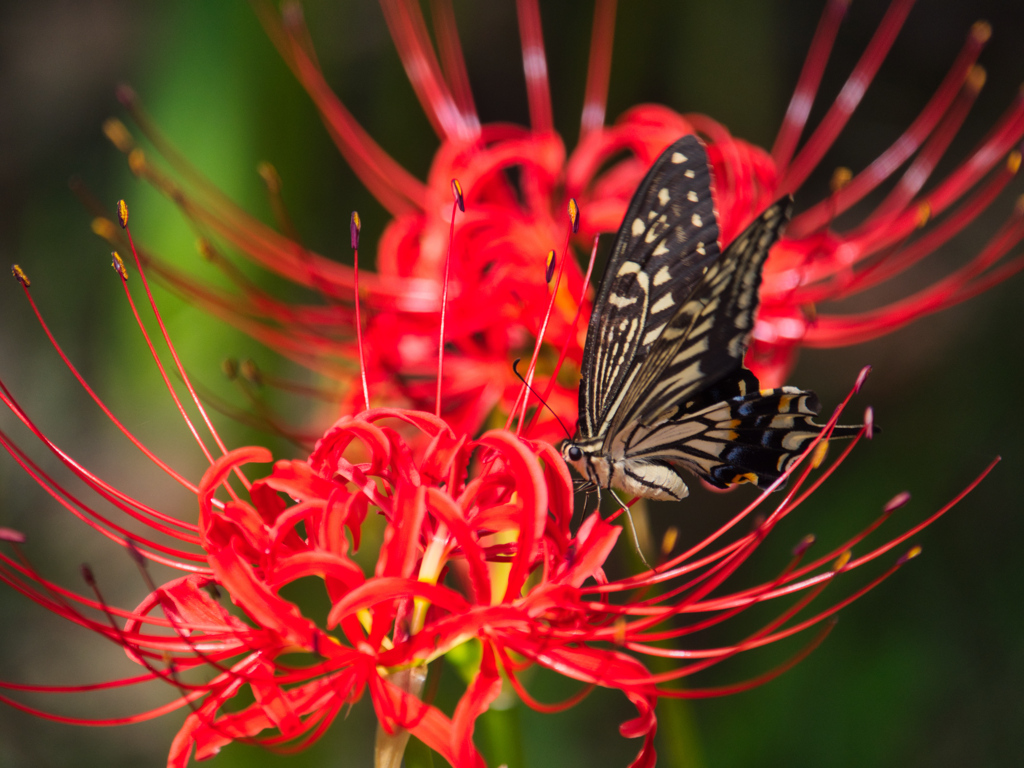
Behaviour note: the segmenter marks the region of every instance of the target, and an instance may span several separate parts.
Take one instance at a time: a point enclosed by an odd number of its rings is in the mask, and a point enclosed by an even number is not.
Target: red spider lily
[[[841,169],[828,199],[810,202],[798,191],[843,130],[906,20],[914,0],[893,0],[870,43],[822,121],[808,133],[807,119],[848,1],[828,0],[772,152],[731,137],[726,127],[701,114],[682,115],[660,105],[637,106],[606,127],[605,110],[616,2],[597,1],[579,144],[570,156],[554,127],[537,0],[517,3],[532,126],[482,125],[477,117],[449,2],[432,4],[433,43],[419,5],[408,0],[381,0],[383,11],[407,74],[441,143],[425,183],[407,172],[364,131],[326,83],[297,4],[287,5],[282,16],[265,1],[254,5],[270,37],[313,100],[340,151],[370,191],[394,217],[379,243],[375,274],[364,273],[366,376],[381,401],[434,410],[441,274],[451,225],[450,178],[462,180],[467,205],[451,242],[446,374],[441,384],[445,416],[455,428],[476,434],[496,407],[509,414],[520,390],[507,361],[534,346],[552,289],[544,279],[544,257],[552,248],[566,265],[536,369],[536,381],[556,412],[569,420],[575,415],[576,375],[588,313],[587,280],[572,255],[574,247],[589,248],[595,235],[615,231],[638,181],[665,146],[685,133],[699,133],[708,143],[723,241],[728,242],[768,204],[784,194],[796,194],[800,212],[766,264],[756,333],[747,361],[766,387],[782,384],[801,346],[831,347],[867,341],[985,290],[1024,266],[1022,259],[1005,257],[1024,235],[1024,214],[1019,206],[974,258],[951,274],[905,297],[854,315],[817,311],[818,304],[854,295],[900,274],[957,235],[996,199],[1020,165],[1014,147],[1024,133],[1024,97],[1018,97],[977,148],[927,192],[924,187],[985,82],[976,61],[991,32],[986,23],[975,24],[953,66],[920,114],[891,147],[855,176]],[[212,186],[160,134],[129,89],[120,93],[137,124],[178,173],[174,180],[149,161],[120,122],[110,121],[107,134],[128,154],[132,169],[173,198],[204,236],[204,252],[237,281],[241,294],[223,294],[157,262],[165,277],[201,304],[280,352],[331,377],[351,382],[354,351],[353,270],[311,252],[298,243],[278,194],[279,180],[270,166],[261,167],[285,235],[257,222]],[[330,305],[291,305],[256,290],[213,244],[215,239],[279,275],[323,293]],[[889,195],[856,225],[839,230],[833,221],[889,181]],[[574,197],[586,214],[568,248],[563,210]],[[354,385],[343,407],[349,413],[361,406]],[[119,231],[100,218],[96,230],[116,240]],[[551,421],[541,422],[542,434],[552,439],[562,436]],[[560,357],[569,360],[560,380],[552,376]]]
[[[823,470],[825,440],[839,418],[841,407],[802,458],[784,495],[763,493],[704,540],[675,555],[668,540],[658,569],[614,579],[604,570],[622,529],[595,510],[574,530],[573,486],[566,466],[552,445],[495,429],[474,440],[434,414],[381,407],[343,417],[320,438],[308,459],[280,461],[260,480],[247,480],[245,465],[273,460],[265,447],[225,449],[191,388],[150,294],[138,254],[135,263],[169,351],[217,447],[210,450],[178,398],[147,335],[163,379],[210,465],[198,484],[191,484],[141,445],[103,404],[64,355],[39,315],[44,330],[75,377],[134,445],[197,498],[198,524],[176,520],[106,483],[48,439],[0,381],[0,401],[67,469],[115,510],[114,515],[88,505],[0,431],[0,443],[58,504],[131,553],[150,592],[133,610],[110,606],[89,568],[82,568],[91,595],[68,590],[36,572],[22,552],[23,535],[0,528],[15,556],[0,552],[0,580],[55,614],[111,640],[145,671],[135,676],[91,685],[54,687],[0,682],[9,691],[63,693],[163,681],[178,693],[166,706],[116,719],[91,720],[47,714],[0,694],[9,705],[63,722],[97,726],[142,721],[180,708],[191,710],[170,749],[169,767],[208,757],[233,740],[251,740],[279,750],[298,750],[319,738],[343,708],[368,694],[384,735],[377,754],[401,748],[410,732],[458,768],[483,765],[473,742],[474,723],[508,682],[527,704],[547,713],[573,705],[596,685],[620,690],[637,707],[637,717],[621,726],[622,735],[644,739],[634,766],[654,765],[655,705],[661,696],[694,698],[727,694],[766,682],[799,660],[823,639],[837,610],[877,585],[918,552],[916,546],[851,594],[813,611],[808,607],[835,578],[888,554],[947,511],[963,494],[920,523],[855,557],[851,551],[910,498],[904,493],[892,500],[875,523],[832,550],[807,561],[812,539],[802,540],[789,564],[770,581],[740,588],[734,578],[779,523],[800,506],[849,454],[857,440]],[[790,661],[749,680],[718,688],[678,687],[677,682],[738,655],[816,627],[817,631]],[[480,650],[480,664],[450,717],[421,694],[428,664],[470,641]],[[580,694],[557,706],[534,701],[520,677],[535,664],[582,683]],[[759,606],[776,607],[772,619],[724,646],[690,638]],[[331,608],[321,625],[280,594],[289,583],[320,578]],[[371,510],[384,517],[384,536],[371,573],[352,560]],[[146,563],[156,562],[182,574],[157,585]],[[644,658],[674,659],[670,671],[651,672]],[[114,264],[131,302],[127,268],[115,253]],[[15,273],[36,315],[27,276],[16,266]],[[129,241],[127,208],[117,210]],[[862,433],[871,436],[870,410]],[[225,704],[252,701],[227,712]]]

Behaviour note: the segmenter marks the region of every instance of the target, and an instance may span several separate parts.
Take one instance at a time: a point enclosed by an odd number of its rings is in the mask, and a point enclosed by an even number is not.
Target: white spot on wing
[[[687,199],[691,202],[695,203],[698,202],[698,195],[694,190],[690,190],[687,194]]]
[[[702,227],[703,223],[701,218],[698,213],[694,213],[691,218],[691,221],[695,227]]]
[[[609,297],[609,303],[619,308],[623,308],[635,304],[637,301],[637,297],[625,297],[615,294],[611,294]]]
[[[674,164],[679,164],[685,162],[688,158],[680,152],[674,152],[671,158],[671,162]]]
[[[631,232],[633,236],[639,236],[644,232],[646,228],[646,224],[642,219],[638,217],[634,221],[631,228]]]
[[[684,176],[691,179],[695,178],[695,173],[692,169],[688,169],[688,170],[684,172]]]
[[[658,196],[658,200],[661,206],[663,207],[667,205],[670,199],[670,193],[668,189],[664,187],[659,190]]]
[[[671,293],[667,293],[657,301],[650,309],[651,314],[656,314],[670,308],[670,307],[674,306],[675,302]]]
[[[669,281],[671,274],[668,265],[664,265],[658,270],[653,279],[653,284],[656,288]]]
[[[659,338],[667,323],[662,323],[662,324],[653,329],[645,334],[642,342],[644,346],[650,345]]]

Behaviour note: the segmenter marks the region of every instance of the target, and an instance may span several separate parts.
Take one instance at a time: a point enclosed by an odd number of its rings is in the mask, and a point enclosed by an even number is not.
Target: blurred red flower
[[[766,682],[806,655],[827,634],[832,614],[879,583],[917,553],[916,546],[850,594],[812,612],[807,607],[835,577],[886,555],[947,511],[960,497],[913,527],[854,557],[852,551],[910,497],[893,498],[877,521],[841,545],[806,562],[813,536],[800,541],[789,564],[769,582],[740,587],[733,578],[779,523],[805,501],[855,447],[859,437],[823,469],[827,441],[841,408],[796,465],[785,495],[761,494],[707,538],[674,555],[675,535],[666,534],[658,568],[617,578],[606,571],[621,528],[595,510],[574,529],[573,482],[554,446],[495,429],[474,440],[434,414],[382,407],[343,417],[322,435],[308,459],[278,461],[268,475],[251,482],[243,471],[248,464],[272,461],[271,451],[258,445],[227,451],[184,373],[156,306],[152,305],[161,333],[217,448],[211,450],[179,400],[162,365],[159,370],[210,467],[194,485],[151,453],[114,417],[65,356],[39,315],[44,330],[72,373],[126,437],[198,500],[198,525],[180,521],[111,486],[49,440],[0,381],[0,401],[74,476],[115,510],[113,514],[85,502],[0,430],[0,444],[58,504],[132,555],[150,593],[132,610],[109,605],[91,568],[82,567],[91,597],[63,587],[36,571],[22,552],[23,535],[0,528],[0,540],[15,550],[13,556],[0,551],[0,580],[43,607],[123,648],[145,671],[133,677],[86,685],[50,686],[0,682],[0,688],[25,694],[85,692],[162,681],[178,691],[175,700],[152,710],[114,719],[87,719],[49,714],[2,693],[0,699],[22,710],[66,723],[104,725],[143,721],[186,706],[190,711],[169,752],[169,768],[211,756],[232,740],[247,740],[280,750],[298,750],[318,739],[343,708],[368,694],[379,723],[376,765],[393,766],[411,733],[458,768],[475,768],[484,764],[473,742],[474,725],[508,682],[526,704],[546,713],[574,705],[595,685],[619,690],[637,707],[637,717],[621,726],[621,735],[644,739],[634,766],[654,765],[655,706],[659,697],[721,696]],[[820,628],[790,660],[752,679],[716,689],[674,683],[745,652],[816,627]],[[480,658],[451,716],[434,705],[423,688],[429,663],[469,643]],[[557,706],[534,701],[519,676],[535,664],[583,684],[579,694]],[[773,617],[728,645],[679,643],[759,606],[775,607]],[[316,621],[281,593],[289,584],[318,578],[330,606],[324,621]],[[354,560],[371,510],[383,517],[384,534],[369,573]],[[183,574],[156,583],[149,561]],[[115,253],[113,261],[131,303],[127,269]],[[36,314],[26,274],[16,266],[15,274]],[[653,671],[647,659],[672,659],[668,670]],[[135,263],[152,304],[140,260]],[[870,410],[860,436],[871,432]]]
[[[976,23],[944,80],[914,122],[882,155],[856,175],[839,168],[830,197],[812,204],[799,190],[843,130],[901,29],[914,1],[894,0],[833,105],[799,145],[848,0],[828,0],[772,153],[731,136],[724,126],[701,114],[682,115],[660,105],[637,105],[608,127],[604,123],[616,2],[601,0],[596,6],[580,141],[570,156],[553,126],[539,11],[535,0],[519,0],[518,11],[532,126],[479,124],[449,4],[434,5],[436,53],[418,4],[403,0],[383,0],[382,7],[405,70],[441,143],[424,183],[399,166],[359,125],[325,82],[297,4],[286,4],[283,16],[262,0],[254,5],[269,35],[313,100],[344,158],[393,217],[376,251],[376,274],[364,273],[366,374],[381,402],[434,410],[440,282],[451,224],[450,179],[459,178],[467,200],[452,241],[447,343],[450,350],[442,388],[447,417],[454,427],[476,434],[496,407],[507,415],[519,390],[507,361],[532,349],[550,296],[544,266],[549,249],[564,255],[569,228],[563,212],[570,197],[578,200],[584,215],[568,253],[617,228],[636,185],[663,148],[683,134],[698,133],[708,142],[723,242],[727,243],[766,206],[784,194],[797,194],[799,213],[765,266],[759,316],[747,362],[765,387],[783,384],[801,346],[842,346],[872,339],[985,290],[1024,266],[1021,257],[1004,258],[1024,235],[1024,214],[1019,206],[968,264],[910,295],[852,315],[817,310],[818,304],[860,293],[900,274],[957,235],[994,201],[1017,170],[1021,157],[1013,148],[1024,133],[1024,97],[1018,97],[980,145],[942,180],[923,191],[984,83],[984,71],[975,63],[991,32],[986,23]],[[275,300],[252,286],[208,240],[203,249],[236,280],[243,294],[224,294],[158,264],[167,277],[197,301],[282,353],[318,371],[351,382],[354,353],[353,270],[310,252],[288,235],[291,227],[278,195],[279,180],[271,166],[261,167],[285,235],[256,221],[213,188],[164,140],[129,89],[121,97],[142,130],[178,172],[181,181],[169,178],[148,160],[119,121],[108,122],[107,133],[130,157],[132,169],[172,197],[199,227],[264,267],[325,295],[330,305],[294,305]],[[575,417],[576,377],[589,310],[586,281],[576,259],[568,258],[535,374],[552,407],[568,421]],[[855,225],[838,229],[834,221],[907,167],[879,204]],[[563,347],[568,361],[559,380],[550,377]],[[357,387],[350,387],[345,412],[361,407]],[[561,435],[550,421],[542,421],[540,433],[554,440]],[[117,229],[100,221],[96,229],[116,240]]]

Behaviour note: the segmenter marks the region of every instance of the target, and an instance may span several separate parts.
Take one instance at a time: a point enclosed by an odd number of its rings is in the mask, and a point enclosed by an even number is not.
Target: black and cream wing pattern
[[[787,470],[822,427],[812,421],[819,407],[815,394],[790,387],[760,391],[756,377],[742,364],[753,328],[764,261],[790,215],[791,201],[787,199],[770,206],[722,253],[712,192],[713,180],[704,145],[694,136],[685,136],[664,150],[636,192],[615,240],[590,321],[582,360],[577,435],[563,446],[563,457],[598,488],[616,487],[634,495],[658,499],[682,499],[689,491],[679,471],[685,468],[718,488],[746,481],[766,488]],[[836,437],[852,435],[857,429],[842,427],[833,432]]]

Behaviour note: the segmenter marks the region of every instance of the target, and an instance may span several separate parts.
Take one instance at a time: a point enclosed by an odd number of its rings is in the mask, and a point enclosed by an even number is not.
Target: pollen
[[[980,65],[974,65],[970,70],[966,79],[966,87],[976,93],[980,91],[986,82],[987,73],[984,67]]]
[[[275,195],[280,194],[282,184],[280,176],[275,167],[269,161],[261,161],[257,166],[257,171],[271,193]]]
[[[992,30],[990,23],[983,20],[979,20],[972,25],[970,34],[974,39],[980,43],[985,43],[991,38]]]
[[[837,572],[844,569],[852,558],[852,554],[850,550],[846,550],[834,561],[831,567],[832,571]]]
[[[830,183],[830,188],[833,193],[838,192],[847,186],[853,178],[853,173],[849,168],[840,166],[834,170]]]
[[[1021,153],[1015,150],[1008,155],[1006,165],[1011,174],[1017,174],[1021,164]]]
[[[13,276],[26,288],[30,287],[31,282],[22,268],[18,265],[14,264],[11,269]]]
[[[823,439],[815,448],[811,460],[811,467],[817,469],[824,461],[828,452],[829,442],[827,439]]]
[[[463,190],[461,184],[458,179],[452,178],[451,184],[453,195],[460,211],[465,213],[465,208]]]
[[[136,175],[141,175],[145,172],[147,165],[145,154],[143,150],[136,148],[128,154],[128,162],[130,170]]]
[[[121,198],[116,204],[118,220],[121,227],[126,228],[128,223],[129,213],[127,205],[125,201]]]
[[[679,532],[678,528],[674,526],[670,526],[665,532],[661,544],[661,551],[662,555],[667,557],[674,549],[677,541]]]
[[[114,242],[117,237],[117,231],[114,224],[110,219],[103,217],[98,217],[93,219],[91,226],[92,231],[97,235],[110,242]]]
[[[211,262],[215,260],[217,256],[216,251],[211,243],[205,238],[197,238],[196,245],[197,251],[204,260],[204,261]]]
[[[568,205],[568,209],[573,235],[578,232],[580,224],[580,210],[577,202],[574,198],[570,198]]]
[[[111,253],[112,259],[111,265],[120,276],[124,282],[128,280],[128,274],[126,268],[122,259],[118,253],[115,251]]]
[[[124,124],[119,120],[115,118],[108,118],[103,125],[103,131],[105,135],[118,150],[126,154],[132,151],[135,147],[134,139]]]
[[[350,218],[350,226],[351,246],[353,250],[357,250],[359,246],[359,240],[361,229],[361,219],[357,211],[352,211]]]
[[[930,204],[927,202],[923,202],[917,207],[915,225],[918,228],[923,228],[929,221],[932,215],[932,210]]]

